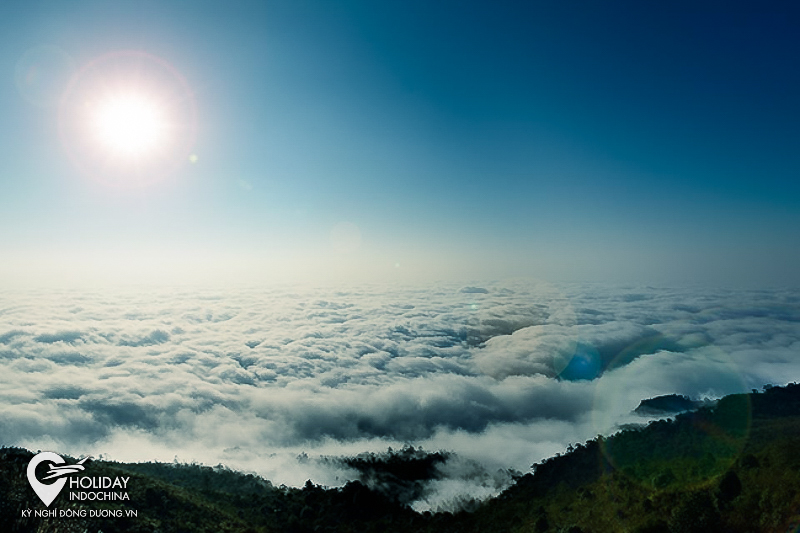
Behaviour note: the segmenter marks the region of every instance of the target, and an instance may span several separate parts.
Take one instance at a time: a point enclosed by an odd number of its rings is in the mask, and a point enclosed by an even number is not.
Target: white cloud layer
[[[0,295],[0,444],[106,456],[119,460],[196,460],[260,473],[277,483],[299,485],[309,478],[326,485],[340,485],[354,474],[314,458],[382,450],[407,443],[456,452],[462,465],[482,464],[482,474],[466,475],[454,464],[418,508],[437,507],[466,494],[482,497],[498,492],[504,484],[491,472],[510,468],[526,471],[531,463],[638,418],[630,413],[643,398],[672,393],[707,398],[800,379],[800,291],[740,291],[567,285],[559,287],[519,280],[467,286],[389,287],[370,286],[329,289],[101,291],[8,291]],[[297,460],[304,451],[310,459]]]

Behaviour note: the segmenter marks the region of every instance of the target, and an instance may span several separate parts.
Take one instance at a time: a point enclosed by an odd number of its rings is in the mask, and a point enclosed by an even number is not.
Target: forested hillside
[[[131,518],[52,518],[22,517],[23,509],[45,509],[28,485],[25,471],[33,453],[19,448],[0,448],[0,531],[207,532],[232,531],[273,532],[569,532],[633,531],[638,532],[794,532],[800,523],[800,384],[728,397],[697,410],[571,447],[565,454],[538,463],[498,497],[456,513],[417,513],[408,506],[436,475],[436,467],[451,459],[447,452],[428,453],[413,448],[341,459],[363,477],[338,488],[324,488],[309,482],[302,488],[277,487],[266,480],[220,467],[155,463],[129,464],[95,461],[89,463],[92,476],[130,476],[130,502],[72,502],[60,498],[51,506],[55,509],[137,508],[138,516]]]

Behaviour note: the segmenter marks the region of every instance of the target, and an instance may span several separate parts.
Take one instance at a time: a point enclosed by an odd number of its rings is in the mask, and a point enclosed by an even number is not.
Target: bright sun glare
[[[136,51],[109,52],[87,63],[73,76],[59,103],[59,134],[70,160],[80,174],[116,187],[143,187],[153,185],[176,174],[184,165],[190,162],[197,129],[197,117],[194,97],[190,86],[173,66],[159,57]]]
[[[109,98],[100,103],[97,107],[94,114],[95,122],[95,131],[99,141],[108,149],[116,155],[128,158],[145,156],[155,150],[163,143],[165,136],[165,123],[163,117],[155,103],[142,96],[133,94],[127,94]]]

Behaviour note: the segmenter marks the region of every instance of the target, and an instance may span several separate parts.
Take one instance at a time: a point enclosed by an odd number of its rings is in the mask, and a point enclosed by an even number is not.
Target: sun
[[[108,53],[89,62],[74,73],[59,102],[58,117],[59,135],[70,161],[79,174],[113,187],[148,187],[177,176],[192,159],[197,130],[197,112],[193,91],[185,78],[166,60],[145,52],[122,50]]]
[[[105,98],[94,107],[92,115],[94,135],[101,145],[114,156],[127,159],[135,159],[151,154],[159,149],[166,140],[167,125],[164,115],[155,101],[142,94],[130,93],[122,93]]]

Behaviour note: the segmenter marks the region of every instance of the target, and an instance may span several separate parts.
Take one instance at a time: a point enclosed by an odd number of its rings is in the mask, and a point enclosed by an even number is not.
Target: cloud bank
[[[2,444],[106,456],[117,460],[196,460],[260,473],[274,482],[299,485],[307,479],[333,486],[355,478],[353,470],[316,458],[383,450],[408,444],[456,452],[461,471],[480,465],[481,472],[527,470],[531,463],[627,423],[644,420],[631,413],[642,399],[675,392],[698,400],[800,379],[800,290],[735,291],[589,285],[552,285],[516,280],[463,286],[392,287],[371,286],[330,289],[285,288],[249,290],[56,291],[6,291],[0,301],[0,433]],[[484,497],[503,489],[493,476],[456,474],[453,461],[450,474],[438,477],[417,508],[442,506],[465,495]]]

